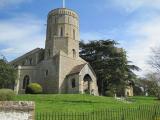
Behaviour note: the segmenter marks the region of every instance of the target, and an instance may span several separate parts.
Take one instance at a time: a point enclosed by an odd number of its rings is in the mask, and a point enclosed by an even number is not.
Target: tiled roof
[[[35,49],[34,49],[31,51],[21,56],[10,62],[11,63],[13,63],[21,59],[25,58],[25,57],[35,53],[43,49],[37,48]]]
[[[69,75],[79,73],[82,69],[87,63],[79,65],[78,65],[73,68],[69,74]]]

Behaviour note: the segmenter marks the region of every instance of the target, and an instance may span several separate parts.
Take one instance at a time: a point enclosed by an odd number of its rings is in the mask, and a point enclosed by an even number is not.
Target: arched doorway
[[[86,74],[84,77],[83,82],[83,87],[84,93],[89,94],[91,94],[91,87],[92,77],[91,79],[90,75]]]
[[[27,89],[25,88],[29,85],[30,79],[31,78],[27,75],[26,75],[23,80],[23,89]]]

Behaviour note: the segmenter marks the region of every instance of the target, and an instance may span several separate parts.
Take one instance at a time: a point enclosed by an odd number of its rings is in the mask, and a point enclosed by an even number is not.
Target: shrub
[[[112,97],[114,96],[114,93],[111,91],[109,90],[105,92],[105,96]]]
[[[0,101],[9,101],[14,99],[15,95],[14,91],[10,89],[0,89]]]
[[[36,83],[32,83],[28,85],[25,92],[27,94],[38,94],[42,93],[42,88],[40,84]]]
[[[156,96],[158,99],[159,101],[160,99],[160,87],[158,87],[156,92]]]
[[[84,93],[89,95],[90,93],[91,92],[87,89],[88,90],[84,90]]]
[[[137,86],[134,86],[133,88],[133,92],[135,96],[140,96],[144,95],[144,94],[141,88]]]
[[[158,99],[159,101],[160,99],[160,92],[157,97]]]

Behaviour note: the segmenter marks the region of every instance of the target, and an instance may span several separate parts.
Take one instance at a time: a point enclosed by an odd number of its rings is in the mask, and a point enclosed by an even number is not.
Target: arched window
[[[75,41],[76,32],[75,34],[75,29],[73,29],[73,38]]]
[[[32,65],[33,59],[31,57],[29,60],[29,64]]]
[[[72,88],[75,88],[76,86],[76,80],[74,79],[71,80]]]
[[[28,64],[28,58],[26,58],[25,63],[26,64]]]
[[[48,76],[48,70],[45,71],[45,76]]]
[[[28,75],[26,75],[23,80],[23,89],[27,89],[25,88],[29,85],[30,79]]]
[[[62,38],[63,34],[63,27],[61,27],[60,30],[60,35]]]
[[[73,54],[73,58],[77,57],[76,56],[76,52],[75,49],[72,49]]]
[[[26,65],[25,64],[25,61],[22,61],[22,66]]]

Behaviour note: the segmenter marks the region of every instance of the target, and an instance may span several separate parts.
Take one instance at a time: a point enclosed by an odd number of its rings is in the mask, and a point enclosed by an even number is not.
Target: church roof
[[[88,65],[91,70],[95,76],[96,76],[96,75],[93,69],[89,63],[85,63],[80,65],[75,66],[67,76],[69,76],[75,74],[79,74],[86,64],[87,65]]]
[[[43,49],[39,48],[36,48],[27,53],[21,56],[10,62],[11,64],[24,58],[37,52]]]
[[[73,68],[69,74],[69,75],[74,74],[80,73],[80,72],[82,69],[87,63],[79,65],[78,65]]]

